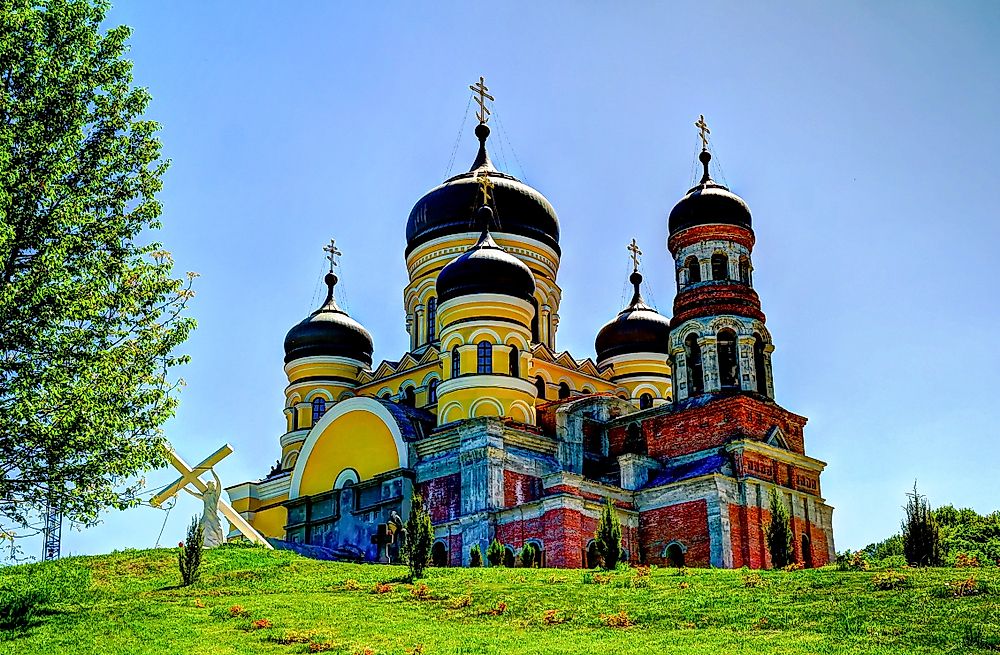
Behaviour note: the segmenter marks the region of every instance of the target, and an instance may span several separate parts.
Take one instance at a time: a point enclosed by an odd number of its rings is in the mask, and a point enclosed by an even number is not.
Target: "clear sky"
[[[164,228],[158,237],[174,254],[179,271],[199,271],[192,312],[201,325],[183,349],[192,355],[179,412],[166,431],[178,451],[193,463],[228,441],[237,451],[217,467],[225,485],[263,476],[279,455],[277,438],[284,429],[282,343],[286,331],[318,305],[325,243],[333,236],[343,251],[341,301],[374,335],[377,359],[397,359],[407,347],[403,309],[405,220],[416,199],[445,178],[458,140],[452,173],[467,169],[476,152],[468,85],[484,74],[496,101],[491,142],[494,162],[546,194],[562,224],[561,321],[557,345],[579,358],[594,357],[594,335],[623,306],[628,265],[625,244],[635,236],[645,253],[642,266],[656,306],[668,315],[675,288],[666,242],[666,214],[692,184],[697,139],[693,121],[705,114],[726,183],[750,203],[756,232],[755,281],[774,339],[774,388],[780,405],[807,416],[807,453],[828,463],[821,492],[834,508],[836,549],[860,548],[897,530],[905,493],[916,479],[933,504],[952,503],[985,512],[1000,508],[999,377],[997,209],[1000,3],[947,2],[808,3],[330,3],[120,2],[108,22],[131,24],[135,82],[149,88],[170,167],[162,195]],[[141,508],[107,515],[104,525],[82,532],[64,530],[63,553],[90,553],[154,545],[165,513]],[[168,516],[162,543],[176,543],[199,504],[185,497]],[[148,475],[151,488],[168,482],[171,470]]]

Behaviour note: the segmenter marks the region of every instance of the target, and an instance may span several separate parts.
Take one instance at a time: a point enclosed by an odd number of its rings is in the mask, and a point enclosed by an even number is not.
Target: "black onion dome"
[[[503,294],[531,302],[535,288],[534,277],[527,265],[506,251],[493,240],[488,227],[493,218],[492,210],[487,206],[479,208],[478,219],[484,224],[482,234],[477,242],[461,255],[447,264],[439,273],[436,282],[437,295],[439,304],[457,297],[479,293]]]
[[[598,363],[617,355],[648,352],[669,355],[669,320],[644,302],[640,292],[642,277],[636,270],[629,278],[634,286],[634,294],[630,303],[619,313],[617,317],[603,326],[596,337],[595,344]]]
[[[490,160],[485,144],[489,129],[484,123],[476,127],[476,134],[480,141],[479,152],[470,171],[452,177],[428,192],[415,204],[409,215],[406,228],[407,254],[420,245],[436,238],[469,232],[471,228],[470,218],[478,204],[480,193],[476,177],[485,172],[493,184],[491,194],[496,211],[498,232],[514,234],[536,240],[552,248],[559,254],[559,222],[554,208],[541,193],[510,175],[497,171]]]
[[[340,356],[360,361],[369,366],[372,364],[373,342],[370,333],[359,323],[346,314],[336,303],[334,296],[334,287],[338,279],[334,274],[328,273],[325,278],[328,288],[328,293],[324,304],[288,332],[284,340],[285,362],[312,356]]]
[[[688,228],[700,225],[715,224],[730,224],[751,229],[751,212],[746,202],[727,188],[713,181],[708,173],[708,165],[712,155],[704,149],[699,157],[704,167],[704,174],[699,184],[691,189],[674,207],[668,216],[669,231],[671,235]]]

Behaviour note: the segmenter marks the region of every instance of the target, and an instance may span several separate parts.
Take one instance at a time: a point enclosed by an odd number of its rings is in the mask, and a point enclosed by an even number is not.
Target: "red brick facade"
[[[461,491],[461,475],[456,473],[429,480],[419,485],[419,490],[430,513],[432,522],[438,523],[456,519],[460,513]]]
[[[705,500],[697,500],[644,512],[640,516],[640,540],[644,563],[660,565],[670,565],[664,551],[669,543],[676,541],[685,547],[685,565],[706,567],[710,565],[710,538],[708,524],[707,504]]]

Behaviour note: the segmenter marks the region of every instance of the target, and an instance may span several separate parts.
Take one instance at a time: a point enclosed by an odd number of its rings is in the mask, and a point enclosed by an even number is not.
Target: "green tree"
[[[430,516],[424,507],[422,496],[418,493],[413,493],[410,511],[406,524],[406,538],[402,546],[402,554],[409,568],[411,578],[421,578],[430,560],[433,540],[433,529]]]
[[[204,534],[199,518],[195,515],[187,529],[185,541],[179,544],[178,564],[182,579],[182,585],[187,586],[198,580],[203,548]]]
[[[906,559],[909,564],[915,566],[939,566],[942,560],[941,553],[941,543],[938,525],[926,496],[919,495],[915,481],[912,493],[906,494],[908,500],[905,509],[906,515],[902,525],[903,548]]]
[[[131,64],[125,59],[127,27],[100,28],[109,4],[84,0],[6,0],[0,13],[0,535],[10,539],[36,534],[47,500],[71,522],[90,526],[107,507],[125,508],[138,502],[142,471],[165,464],[162,424],[173,414],[180,381],[170,374],[186,357],[173,354],[194,326],[183,314],[191,294],[190,282],[173,278],[171,256],[149,237],[159,225],[160,206],[156,199],[167,163],[161,159],[156,123],[142,119],[150,94],[132,85]]]
[[[492,540],[487,549],[486,554],[487,560],[490,566],[498,566],[502,565],[505,554],[505,547],[496,539]]]
[[[470,550],[470,567],[482,567],[483,563],[482,554],[479,544],[474,544]]]
[[[791,529],[789,513],[781,497],[774,487],[770,492],[770,522],[766,528],[766,540],[773,568],[783,568],[794,561],[793,540],[793,533]]]
[[[617,513],[610,498],[608,498],[602,510],[595,535],[596,550],[604,568],[608,570],[615,569],[621,557],[622,551],[622,532]]]

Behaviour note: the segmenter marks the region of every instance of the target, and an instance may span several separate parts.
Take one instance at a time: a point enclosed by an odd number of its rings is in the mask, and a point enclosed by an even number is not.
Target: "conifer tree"
[[[412,495],[410,512],[406,524],[406,538],[402,546],[402,555],[409,567],[411,578],[421,578],[430,561],[433,537],[433,529],[430,516],[424,507],[422,496],[416,492]]]
[[[197,516],[192,519],[187,531],[185,541],[179,544],[180,550],[178,554],[178,564],[184,587],[198,580],[204,539],[202,526]]]
[[[498,566],[502,565],[503,559],[505,554],[505,550],[502,544],[495,538],[489,545],[486,552],[487,560],[490,566]]]
[[[479,544],[474,544],[470,550],[470,567],[482,567],[483,563],[482,558],[482,553]]]
[[[615,569],[621,557],[622,551],[622,532],[619,520],[612,501],[609,497],[602,511],[595,535],[595,541],[597,553],[601,560],[603,567],[608,570]]]
[[[917,485],[915,480],[913,492],[907,494],[906,517],[902,524],[903,535],[903,549],[907,562],[913,566],[939,566],[941,562],[941,542],[937,522],[926,497],[919,494],[917,490]]]
[[[770,494],[770,508],[771,519],[766,529],[766,540],[773,568],[782,568],[794,562],[793,540],[794,536],[790,524],[789,513],[782,499],[775,488],[772,488]]]

